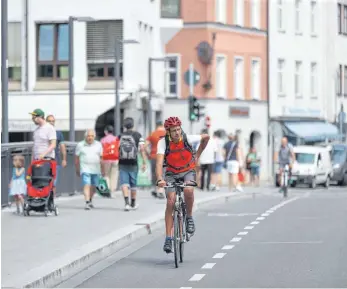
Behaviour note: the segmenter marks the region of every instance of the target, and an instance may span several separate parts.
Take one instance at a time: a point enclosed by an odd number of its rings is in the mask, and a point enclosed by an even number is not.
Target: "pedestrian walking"
[[[38,126],[34,131],[33,136],[33,143],[32,160],[42,159],[47,157],[55,159],[55,151],[57,138],[57,134],[55,128],[50,124],[46,122],[44,112],[40,109],[36,109],[31,113],[33,122]]]
[[[211,189],[214,190],[219,191],[221,186],[222,186],[222,178],[223,160],[224,162],[223,153],[223,148],[224,144],[222,138],[221,140],[221,135],[220,131],[215,131],[213,135],[213,138],[215,142],[216,146],[215,161],[214,161],[212,177],[211,184]]]
[[[211,178],[213,166],[215,159],[215,155],[217,151],[216,143],[215,143],[214,139],[210,139],[210,140],[202,153],[201,152],[200,161],[201,177],[200,186],[201,190],[204,190],[205,186],[205,175],[207,175],[206,186],[206,187],[208,191],[210,190]],[[201,135],[206,134],[208,134],[208,130],[204,128],[201,132]]]
[[[116,191],[118,186],[119,170],[118,164],[119,164],[119,138],[113,135],[113,125],[107,125],[104,130],[105,135],[101,140],[103,148],[103,161],[105,173],[105,177],[106,181],[111,193]]]
[[[9,194],[10,196],[14,197],[17,210],[16,211],[17,215],[23,213],[24,207],[24,197],[27,193],[27,188],[25,178],[24,156],[20,155],[15,155],[13,158],[13,164],[12,177],[9,186],[10,191]]]
[[[67,165],[67,158],[66,147],[64,143],[64,137],[62,132],[56,130],[56,142],[55,155],[56,165],[57,163],[56,172],[56,178],[55,178],[53,190],[54,196],[56,196],[56,188],[60,175],[60,173],[61,169],[66,167]],[[51,124],[54,128],[55,126],[55,117],[52,115],[48,115],[46,118],[47,123]]]
[[[165,129],[162,122],[160,121],[161,122],[157,122],[157,126],[156,130],[152,132],[150,136],[146,139],[145,150],[147,151],[150,149],[149,157],[151,165],[152,181],[153,187],[154,185],[154,189],[152,192],[153,197],[163,198],[165,197],[164,192],[164,188],[157,187],[156,184],[156,167],[157,147],[158,143],[161,138],[165,137],[166,133]]]
[[[239,162],[240,158],[240,151],[236,140],[234,136],[230,133],[228,137],[230,139],[229,140],[224,146],[225,166],[227,170],[229,177],[229,189],[230,193],[235,187],[237,191],[241,191],[243,189],[239,186],[238,181],[238,176],[240,168]]]
[[[82,183],[85,200],[85,210],[89,210],[94,208],[93,202],[93,197],[95,193],[97,187],[99,183],[100,175],[104,175],[104,171],[103,167],[102,158],[103,151],[101,143],[99,141],[95,140],[96,134],[93,129],[90,129],[85,132],[85,139],[77,144],[75,155],[75,164],[76,174],[82,178]]]
[[[257,152],[254,146],[250,150],[249,155],[248,153],[246,160],[248,168],[249,166],[250,182],[251,184],[257,186],[259,186],[260,165],[261,160],[257,153]]]
[[[125,202],[125,211],[134,210],[138,208],[138,204],[136,202],[137,179],[138,169],[138,161],[137,156],[139,151],[141,154],[143,159],[142,170],[145,171],[146,169],[146,163],[147,159],[144,147],[144,140],[139,132],[134,130],[134,122],[133,118],[128,117],[124,121],[125,132],[119,136],[120,141],[119,156],[119,163],[120,183],[122,190]],[[129,190],[131,195],[131,204],[129,201]]]

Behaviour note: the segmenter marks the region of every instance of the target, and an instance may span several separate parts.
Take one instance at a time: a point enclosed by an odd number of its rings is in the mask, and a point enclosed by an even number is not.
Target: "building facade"
[[[290,117],[321,117],[326,118],[326,111],[324,107],[325,98],[327,93],[326,80],[324,74],[326,70],[325,47],[324,19],[325,15],[324,4],[330,1],[309,1],[295,0],[291,1],[279,0],[279,1],[269,1],[269,15],[271,15],[269,23],[269,53],[270,57],[269,61],[270,83],[270,117],[277,117],[285,116]]]
[[[341,75],[346,60],[346,47],[343,43],[343,33],[338,33],[338,20],[343,27],[343,8],[335,1],[313,0],[308,1],[298,0],[288,1],[269,1],[269,52],[270,98],[269,102],[271,119],[275,121],[271,123],[271,133],[275,136],[274,145],[278,147],[281,136],[285,135],[289,137],[294,144],[332,141],[340,139],[339,131],[336,126],[331,124],[336,121],[336,109],[341,98],[336,87],[341,87],[343,79]],[[310,131],[304,130],[306,123],[310,122]],[[338,76],[339,63],[342,67]]]
[[[137,44],[120,44],[120,98],[122,102],[122,116],[134,115],[138,118],[136,122],[140,130],[144,130],[146,102],[148,95],[148,57],[165,57],[165,44],[182,28],[179,0],[164,1],[106,0],[78,0],[74,1],[38,0],[33,1],[23,0],[10,0],[8,10],[9,31],[8,35],[9,85],[9,132],[30,132],[33,128],[28,112],[39,106],[48,114],[54,114],[57,120],[56,125],[59,130],[69,131],[69,86],[68,79],[69,49],[69,31],[68,20],[70,16],[75,17],[73,39],[75,103],[75,131],[83,131],[87,128],[93,128],[98,117],[113,109],[115,105],[115,48],[116,38],[122,41],[135,40]],[[153,110],[159,113],[163,105],[165,64],[156,62],[153,66],[153,97],[152,104]]]
[[[329,52],[333,59],[331,67],[329,67],[330,84],[330,88],[333,93],[334,101],[330,103],[329,112],[328,116],[330,121],[339,123],[339,115],[342,109],[346,114],[347,108],[347,0],[340,0],[338,1],[333,1],[329,2],[329,20],[328,20],[330,31],[330,37],[329,41],[334,44]],[[347,134],[347,119],[343,120],[344,133]]]
[[[183,29],[173,37],[166,46],[166,53],[171,59],[167,74],[166,103],[164,111],[164,116],[175,115],[181,117],[185,128],[189,131],[188,102],[187,98],[190,94],[189,79],[189,66],[193,64],[196,83],[193,89],[193,93],[205,107],[205,114],[211,118],[210,132],[221,129],[228,133],[240,132],[240,143],[245,156],[251,146],[255,146],[262,157],[262,178],[266,178],[268,161],[267,156],[267,135],[268,121],[267,100],[268,96],[267,81],[267,1],[219,0],[191,0],[182,2],[182,16],[184,23]],[[194,123],[191,131],[197,134],[204,125],[202,118],[199,122]]]

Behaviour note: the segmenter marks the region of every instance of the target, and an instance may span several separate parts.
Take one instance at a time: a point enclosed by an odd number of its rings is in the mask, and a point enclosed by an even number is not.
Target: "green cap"
[[[43,119],[45,115],[44,113],[41,109],[35,109],[34,111],[29,113],[30,114],[34,116],[41,117],[43,117]]]

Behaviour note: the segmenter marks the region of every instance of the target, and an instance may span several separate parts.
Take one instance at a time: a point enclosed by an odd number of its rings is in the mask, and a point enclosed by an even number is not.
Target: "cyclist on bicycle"
[[[156,173],[157,181],[157,186],[164,187],[168,182],[171,183],[177,180],[182,180],[187,184],[195,182],[196,176],[195,168],[201,154],[205,148],[210,138],[208,134],[196,135],[187,135],[182,131],[180,118],[175,117],[170,117],[165,121],[164,125],[167,135],[158,142],[157,151]],[[166,188],[167,203],[165,213],[166,237],[163,249],[166,253],[172,252],[172,237],[173,217],[172,217],[175,201],[175,188]],[[192,216],[192,212],[194,200],[194,191],[192,187],[184,188],[184,196],[187,207],[187,216],[186,223],[187,233],[194,234],[195,230],[195,225]],[[195,154],[192,148],[192,143],[201,142]],[[166,170],[164,180],[163,179],[163,166],[166,165]]]
[[[283,188],[282,179],[282,174],[286,165],[289,165],[290,170],[295,160],[295,155],[293,150],[293,146],[289,143],[288,144],[288,139],[284,136],[281,141],[281,145],[278,151],[275,156],[275,162],[279,163],[279,176],[278,182],[280,185],[280,192],[282,192],[282,186]]]

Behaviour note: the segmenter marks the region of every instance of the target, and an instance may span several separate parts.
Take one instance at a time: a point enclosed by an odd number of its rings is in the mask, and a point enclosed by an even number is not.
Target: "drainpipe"
[[[270,31],[269,33],[270,27],[270,22],[269,24],[270,19],[269,15],[270,5],[270,1],[272,0],[267,0],[266,2],[267,10],[266,8],[267,14],[266,13],[267,29],[267,49],[266,53],[267,57],[267,94],[268,92],[267,99],[267,109],[268,127],[269,127],[271,119],[270,112],[270,98],[271,100],[270,93],[270,42]],[[270,163],[271,173],[272,178],[274,175],[274,164],[272,160],[273,159],[274,151],[274,147],[273,136],[269,129],[268,130],[267,138],[268,140],[268,147],[272,147],[272,151],[270,152],[273,154],[268,156],[268,158]]]
[[[29,42],[28,35],[28,27],[29,21],[28,17],[29,9],[29,5],[28,0],[23,0],[23,10],[22,29],[22,33],[24,41],[23,46],[22,71],[22,80],[23,78],[22,85],[22,90],[24,91],[28,91],[28,86],[29,88],[28,81],[28,46],[29,48],[28,40]]]

